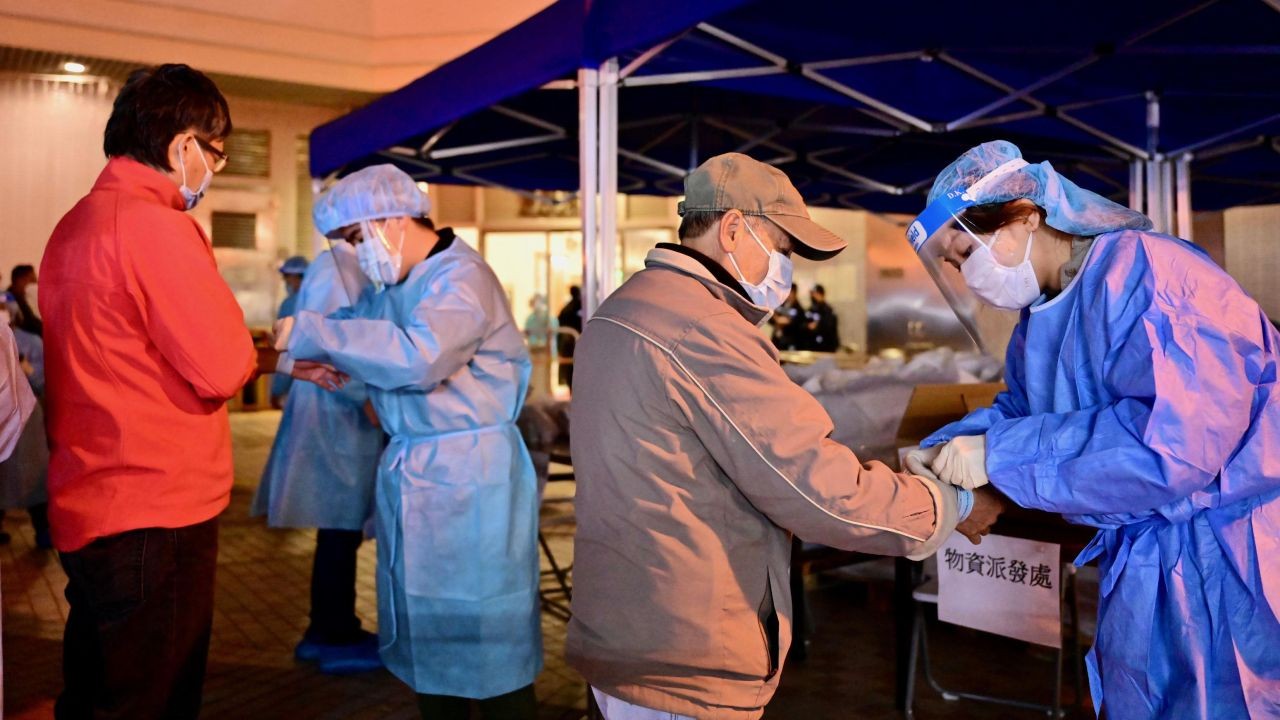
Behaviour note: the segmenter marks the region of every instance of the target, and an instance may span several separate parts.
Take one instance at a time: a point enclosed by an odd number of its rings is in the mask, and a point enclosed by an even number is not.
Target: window
[[[229,159],[227,165],[221,174],[244,177],[265,178],[270,177],[270,132],[266,130],[240,129],[236,128],[226,140],[225,149]]]
[[[252,213],[222,212],[214,211],[212,215],[212,243],[214,247],[243,249],[252,250],[256,249],[256,215]]]

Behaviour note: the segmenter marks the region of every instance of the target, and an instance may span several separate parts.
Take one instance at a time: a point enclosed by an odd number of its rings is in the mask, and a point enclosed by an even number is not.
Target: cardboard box
[[[1007,387],[1002,383],[981,383],[977,384],[928,384],[915,386],[897,433],[897,448],[903,448],[918,445],[924,438],[945,425],[960,419],[974,410],[991,405],[996,395]]]

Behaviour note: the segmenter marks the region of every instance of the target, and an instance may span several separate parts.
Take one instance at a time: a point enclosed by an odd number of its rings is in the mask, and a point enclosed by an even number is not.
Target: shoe
[[[299,642],[295,649],[295,657],[298,661],[307,662],[315,661],[319,659],[322,648],[326,647],[325,645],[316,641],[309,639],[304,636],[303,640]]]
[[[384,667],[379,655],[377,636],[372,636],[364,641],[351,645],[326,645],[321,651],[317,667],[321,673],[329,675],[345,675],[373,671]]]
[[[371,642],[376,651],[377,645],[377,635],[361,629],[351,642],[338,644],[321,642],[305,634],[303,638],[295,648],[295,657],[298,661],[307,662],[319,661],[326,651],[364,644]]]

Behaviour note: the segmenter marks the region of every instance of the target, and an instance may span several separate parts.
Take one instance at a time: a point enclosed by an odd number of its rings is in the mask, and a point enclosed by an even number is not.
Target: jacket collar
[[[456,235],[451,227],[444,227],[437,231],[438,240],[426,257],[429,258],[448,249],[454,243]]]
[[[664,267],[694,277],[709,289],[713,295],[730,306],[747,321],[757,326],[763,325],[772,314],[772,310],[758,306],[750,302],[740,284],[720,265],[701,253],[686,246],[667,243],[660,243],[647,254],[645,261],[646,267]]]
[[[119,192],[131,195],[181,211],[185,211],[185,202],[178,188],[160,171],[127,157],[112,157],[95,182],[94,189]]]

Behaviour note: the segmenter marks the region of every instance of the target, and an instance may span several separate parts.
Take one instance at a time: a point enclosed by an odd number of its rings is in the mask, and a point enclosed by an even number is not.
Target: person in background
[[[546,297],[541,294],[535,294],[530,301],[530,312],[524,323],[524,332],[531,350],[538,351],[546,350],[549,346],[551,338],[555,336],[558,322],[550,317],[548,303]]]
[[[787,377],[771,344],[758,332],[791,286],[791,253],[813,260],[828,260],[845,247],[845,241],[812,221],[797,190],[780,170],[740,154],[714,156],[686,178],[678,245],[662,243],[648,254],[643,268],[612,294],[591,319],[578,350],[577,386],[571,407],[573,465],[578,479],[573,605],[566,646],[568,663],[583,675],[607,720],[682,720],[686,718],[759,718],[777,686],[790,643],[792,622],[789,576],[793,532],[812,542],[864,553],[928,557],[958,528],[976,541],[995,518],[988,498],[929,479],[895,472],[880,462],[862,463],[848,448],[831,440],[832,421],[816,400]]]
[[[35,399],[20,363],[16,346],[6,317],[4,322],[0,322],[0,462],[7,461],[18,445],[36,405]],[[0,314],[7,314],[7,309],[0,305]],[[3,715],[3,702],[0,700],[0,715]],[[0,674],[4,670],[2,661],[0,661]]]
[[[47,478],[49,455],[42,403],[44,392],[44,351],[42,338],[18,327],[21,314],[18,304],[9,293],[4,293],[6,307],[19,357],[20,364],[37,400],[31,419],[25,426],[16,449],[9,459],[0,463],[0,508],[26,508],[31,519],[37,549],[52,549],[47,510]],[[0,531],[0,544],[7,544],[11,539],[9,533]]]
[[[11,325],[25,372],[38,398],[42,398],[44,394],[45,383],[44,362],[44,343],[41,337],[19,328],[17,320],[21,315],[16,303],[9,300]],[[9,294],[5,293],[5,298],[11,298]]]
[[[516,424],[527,391],[531,365],[525,340],[511,313],[503,286],[479,254],[445,227],[437,232],[427,217],[431,203],[411,177],[391,164],[366,167],[343,178],[316,201],[314,213],[327,233],[356,244],[360,265],[376,289],[352,307],[327,316],[305,309],[277,324],[282,367],[307,362],[365,383],[378,416],[392,439],[377,470],[376,519],[380,654],[388,669],[415,690],[423,720],[467,720],[475,699],[485,720],[532,720],[537,715],[533,681],[542,665],[537,546],[538,492],[533,464]]]
[[[277,320],[294,314],[298,299],[298,293],[308,266],[308,260],[302,256],[293,256],[284,261],[279,270],[285,285],[286,297],[282,300],[277,315]],[[276,373],[272,379],[270,391],[270,400],[273,408],[279,409],[283,407],[285,398],[292,386],[292,376]]]
[[[806,323],[808,349],[823,352],[835,352],[839,350],[840,346],[837,315],[833,309],[825,300],[825,288],[819,284],[814,286],[810,294],[811,304],[805,315]]]
[[[17,327],[36,336],[41,336],[43,332],[43,323],[35,300],[38,296],[37,276],[34,266],[24,264],[15,266],[11,273],[11,284],[8,291],[16,303],[20,313]]]
[[[771,341],[779,351],[793,351],[806,349],[807,343],[806,311],[799,301],[797,287],[793,282],[785,301],[774,312],[769,321],[772,328]]]
[[[572,387],[573,373],[574,369],[572,361],[578,337],[583,330],[581,290],[577,285],[569,287],[570,299],[562,308],[557,317],[557,355],[560,360],[559,371],[559,378],[560,384]],[[571,333],[562,332],[567,329],[574,331]]]
[[[317,662],[320,671],[332,675],[381,668],[376,635],[364,630],[356,613],[357,553],[364,539],[364,527],[372,515],[377,462],[385,444],[383,433],[367,410],[368,394],[365,384],[354,380],[335,392],[311,383],[295,383],[284,402],[284,412],[250,514],[267,516],[271,528],[317,528],[310,588],[310,623],[294,653],[299,660]],[[369,287],[351,245],[339,241],[307,267],[301,258],[291,258],[282,268],[287,283],[300,282],[281,308],[282,319],[302,310],[327,315],[354,303]],[[317,229],[326,234],[332,231],[326,205],[313,208]]]
[[[227,507],[233,480],[230,429],[226,404],[256,371],[257,356],[239,304],[219,273],[208,237],[187,211],[195,207],[226,160],[223,145],[232,128],[227,102],[209,77],[185,65],[169,64],[134,71],[120,90],[105,128],[103,147],[108,161],[91,190],[56,224],[39,269],[46,358],[48,428],[51,452],[48,480],[51,532],[66,574],[69,609],[63,644],[64,688],[54,708],[58,720],[120,718],[194,719],[199,714],[212,622],[219,514]]]
[[[11,457],[19,443],[24,428],[29,422],[37,401],[22,369],[13,335],[7,322],[1,322],[0,327],[0,461],[7,460]]]
[[[1013,143],[993,140],[966,151],[936,177],[924,212],[911,224],[908,236],[925,263],[950,262],[976,297],[991,306],[1021,313],[1008,345],[1004,391],[991,407],[978,410],[927,437],[907,463],[928,463],[941,480],[972,489],[990,486],[1020,506],[1061,514],[1069,521],[1098,528],[1095,539],[1075,560],[1079,566],[1098,559],[1101,591],[1095,641],[1087,660],[1093,702],[1101,717],[1129,720],[1280,717],[1280,392],[1280,336],[1257,304],[1203,249],[1181,239],[1152,231],[1150,218],[1076,185],[1047,162],[1028,163]]]

